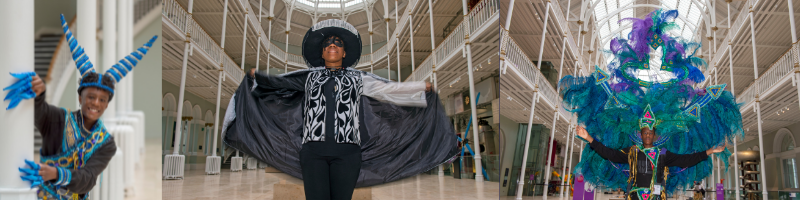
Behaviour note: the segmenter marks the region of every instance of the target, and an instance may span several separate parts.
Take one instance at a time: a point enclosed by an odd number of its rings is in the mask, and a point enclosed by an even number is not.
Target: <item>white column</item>
[[[789,11],[789,17],[790,25],[791,29],[792,43],[796,43],[797,39],[795,27],[794,17],[793,6],[793,2],[790,0],[788,2],[787,0]]]
[[[737,142],[737,138],[738,137],[734,136],[734,141],[733,145],[734,150],[733,154],[734,164],[734,175],[733,182],[735,182],[734,187],[735,192],[736,200],[740,200],[740,190],[739,181],[740,183],[738,172],[739,174],[738,163],[738,153],[737,146],[738,146]]]
[[[257,51],[256,70],[257,71],[259,70],[260,58],[261,37],[261,30],[260,28],[257,32],[258,41],[257,44]],[[262,17],[262,6],[263,0],[259,0],[259,8],[258,17],[259,25],[261,25]]]
[[[400,56],[400,52],[399,47],[400,49],[399,39],[399,35],[402,30],[398,30],[399,19],[401,19],[398,17],[399,9],[397,0],[395,0],[395,27],[396,25],[395,32],[398,32],[395,36],[395,45],[397,60],[397,72],[398,82],[402,82],[401,75]]]
[[[472,61],[471,48],[471,41],[469,37],[469,33],[465,31],[465,47],[467,58],[467,66],[469,81],[470,99],[472,99],[470,102],[471,113],[473,132],[473,141],[475,149],[474,155],[476,176],[475,177],[476,182],[484,182],[484,177],[482,173],[483,169],[482,167],[480,150],[479,141],[480,140],[478,128],[477,110],[476,106],[477,102],[474,100],[476,96],[475,87],[474,73]],[[463,22],[465,26],[464,30],[469,30],[469,21],[466,13],[469,13],[467,6],[466,0],[462,0],[463,13],[465,13]],[[412,40],[412,71],[413,69],[413,32],[410,33]],[[409,26],[412,26],[411,21],[409,21]],[[411,15],[409,13],[409,20],[411,19]]]
[[[522,165],[520,171],[520,175],[518,179],[518,182],[516,194],[516,199],[521,200],[523,191],[525,173],[525,169],[527,165],[528,151],[530,143],[530,139],[532,128],[533,120],[535,112],[535,105],[538,100],[538,85],[534,85],[534,92],[533,96],[531,100],[531,111],[530,111],[528,124],[525,141],[523,142],[525,143],[523,151],[523,156]]]
[[[286,34],[285,40],[285,44],[284,65],[285,69],[284,73],[288,73],[288,45],[288,37],[290,32],[289,29],[287,28],[285,32]],[[288,23],[287,26],[288,27]]]
[[[510,0],[509,7],[507,12],[507,16],[505,20],[505,26],[503,26],[507,29],[511,26],[511,22],[515,1],[516,0]]]
[[[127,23],[126,30],[125,35],[126,33],[126,44],[125,48],[127,49],[128,54],[136,49],[133,45],[134,36],[133,31],[134,33],[134,7],[135,3],[131,0],[127,0],[128,5],[128,9],[126,10],[125,17]],[[128,86],[126,87],[127,91],[126,92],[127,94],[125,102],[126,107],[126,111],[133,111],[133,89],[134,85],[133,82],[133,77],[135,73],[129,73],[127,76],[127,80]]]
[[[387,0],[380,0],[383,4],[384,10],[384,17],[386,29],[386,42],[385,46],[387,61],[387,79],[391,80],[391,63],[390,59],[391,55],[389,52],[390,52],[390,45],[389,47],[390,40],[389,23],[390,19],[388,13],[389,13]]]
[[[545,18],[543,22],[543,29],[538,58],[537,64],[537,68],[541,69],[541,60],[543,52],[543,48],[545,44],[547,29],[547,23],[549,19],[550,0],[546,4],[545,14]],[[550,171],[551,155],[552,148],[549,148],[547,156],[547,162],[544,173],[545,179],[544,181],[545,187],[543,198],[545,200],[547,199],[547,187],[550,176],[549,171]],[[555,131],[555,123],[557,119],[558,106],[556,105],[554,114],[552,127],[549,144],[548,145],[552,144],[553,139]]]
[[[731,82],[731,87],[730,91],[735,98],[734,90],[735,92],[734,84],[732,62],[732,53],[733,49],[732,48],[731,39],[729,39],[728,42],[729,65],[729,71]],[[726,1],[727,5],[728,15],[727,19],[728,24],[731,24],[730,17],[731,19],[730,6],[730,1]],[[737,200],[739,199],[739,193],[738,195],[739,190],[737,185],[736,196]],[[736,153],[734,153],[734,157],[737,157]],[[737,184],[738,186],[738,181]]]
[[[270,15],[268,18],[269,23],[268,34],[268,44],[270,44],[270,45],[266,47],[267,51],[267,64],[266,71],[268,75],[269,73],[271,56],[271,49],[272,43],[271,36],[271,32],[273,17],[271,12],[270,11]]]
[[[756,43],[755,39],[754,22],[754,17],[752,9],[752,7],[749,13],[750,17],[750,22],[751,38],[753,57],[754,74],[755,78],[754,81],[757,81],[758,77],[758,69],[757,62]]]
[[[572,146],[571,138],[572,140],[572,134],[574,131],[574,125],[571,120],[570,122],[566,139],[564,155],[564,165],[562,169],[562,179],[562,183],[561,181],[562,188],[560,192],[560,197],[564,198],[563,197],[565,191],[567,187],[562,185],[568,184],[566,177],[571,172],[567,171],[567,168],[570,167],[569,158],[571,154],[570,150]]]
[[[185,45],[183,53],[182,67],[181,72],[181,81],[179,90],[178,107],[176,118],[183,116],[183,109],[184,95],[186,88],[186,78],[188,57],[190,53],[191,49],[191,36],[187,31],[186,36]],[[178,152],[181,146],[181,131],[182,133],[181,125],[183,122],[183,120],[177,121],[175,128],[175,140],[174,144],[173,155],[178,155]],[[186,20],[188,21],[191,16],[193,5],[193,0],[189,0],[189,11],[190,15],[188,15]]]
[[[74,32],[76,40],[80,41],[80,45],[84,48],[85,53],[91,63],[95,65],[101,64],[97,62],[97,43],[96,39],[97,17],[97,0],[77,0],[77,14],[81,14],[77,18],[77,25],[76,32]],[[115,110],[115,107],[110,107],[111,103],[107,109],[108,110]],[[12,19],[20,18],[17,16],[13,16]],[[106,116],[113,116],[107,113],[106,112]]]
[[[16,108],[9,110],[4,109],[8,106],[9,101],[3,101],[0,111],[0,118],[5,119],[0,121],[0,125],[7,134],[3,134],[3,138],[0,142],[0,157],[5,161],[0,164],[0,199],[20,200],[36,198],[36,189],[31,189],[29,182],[21,180],[18,168],[26,166],[24,159],[33,160],[34,144],[33,138],[34,132],[34,101],[30,99],[21,101]],[[0,27],[9,28],[4,31],[0,31],[0,46],[7,47],[0,50],[0,84],[7,86],[12,84],[18,80],[9,75],[9,73],[33,72],[34,59],[34,1],[0,1]]]
[[[431,43],[431,60],[432,72],[431,76],[433,80],[433,87],[435,91],[438,91],[438,87],[436,75],[436,65],[438,64],[436,58],[435,50],[436,48],[434,35],[435,37],[433,16],[432,1],[428,0],[430,29]],[[440,175],[443,175],[443,170],[440,165]]]
[[[249,9],[247,6],[244,15],[243,27],[242,52],[242,58],[240,66],[242,70],[244,70],[246,58],[245,60],[246,47],[247,45],[246,42],[247,36],[247,32],[249,13]],[[288,53],[288,49],[287,47],[287,51]]]
[[[127,10],[127,0],[115,1],[117,11],[115,14],[117,18],[107,18],[116,20],[115,29],[115,39],[116,44],[115,46],[116,52],[111,51],[114,56],[110,60],[117,61],[124,58],[129,49],[126,46],[126,23],[124,15]],[[109,105],[105,115],[112,117],[117,114],[111,114],[107,111],[118,110],[123,113],[125,109],[126,92],[125,94],[128,77],[120,81],[115,87],[117,88],[115,97]],[[107,39],[108,35],[104,32],[111,29],[105,29],[107,20],[103,20],[103,26],[104,40],[111,41]],[[110,109],[113,102],[116,105],[117,109]],[[104,51],[110,50],[112,49],[107,49],[104,41]],[[111,65],[102,64],[106,67]]]
[[[764,156],[765,147],[763,144],[763,140],[762,123],[760,105],[760,98],[757,93],[756,99],[755,110],[757,113],[757,119],[759,142],[760,152],[759,150],[760,162],[759,164],[760,168],[760,186],[759,186],[762,190],[763,197],[767,197],[768,193],[767,194],[766,183],[765,166],[766,164]]]
[[[550,167],[553,161],[552,158],[552,153],[554,146],[553,147],[554,136],[556,128],[556,124],[558,117],[558,105],[557,105],[554,110],[552,126],[548,148],[546,156],[547,156],[547,162],[544,173],[545,171],[545,179],[544,181],[545,185],[545,189],[543,197],[544,200],[546,200],[548,195],[547,194],[547,186],[549,185],[549,181],[552,173],[550,171]]]
[[[111,69],[113,65],[117,62],[118,55],[116,53],[116,35],[117,31],[116,16],[117,18],[116,5],[116,0],[103,0],[102,16],[103,38],[103,60],[101,69],[104,72]],[[123,98],[118,97],[113,99],[109,103],[105,114],[110,117],[115,117],[117,111],[124,112],[124,106],[120,105]]]
[[[412,15],[410,10],[409,9],[408,22],[409,31],[410,45],[410,50],[412,73],[412,75],[415,70],[415,66],[414,51],[414,43],[413,18],[413,13]],[[419,80],[414,80],[417,81]]]

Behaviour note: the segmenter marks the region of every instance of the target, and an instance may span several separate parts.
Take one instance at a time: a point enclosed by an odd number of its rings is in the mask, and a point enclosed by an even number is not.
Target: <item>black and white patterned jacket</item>
[[[273,76],[256,73],[255,79],[256,85],[252,88],[279,89],[287,89],[305,92],[304,107],[303,144],[310,141],[325,141],[325,117],[328,110],[325,105],[326,100],[321,87],[332,78],[336,79],[336,98],[337,106],[333,110],[337,119],[334,124],[337,134],[335,138],[337,143],[345,143],[360,144],[359,123],[359,105],[362,95],[368,96],[380,101],[388,102],[399,106],[426,107],[425,90],[426,86],[425,82],[406,82],[402,83],[389,81],[373,74],[349,68],[333,72],[322,67],[317,67],[309,69],[292,72],[277,76]],[[342,76],[333,76],[333,73],[343,73]]]

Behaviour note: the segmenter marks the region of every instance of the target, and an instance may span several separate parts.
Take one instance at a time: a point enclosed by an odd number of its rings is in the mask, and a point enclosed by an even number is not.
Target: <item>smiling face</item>
[[[108,91],[95,87],[87,87],[82,90],[80,94],[79,101],[81,106],[81,110],[86,121],[95,121],[100,118],[109,104],[110,94]]]
[[[330,36],[324,40],[322,44],[323,50],[322,58],[325,60],[325,66],[341,66],[342,61],[346,54],[344,50],[344,42],[338,37],[334,36]]]
[[[656,135],[655,130],[652,130],[646,127],[645,128],[641,128],[640,132],[642,141],[643,144],[648,145],[652,145],[656,137]]]

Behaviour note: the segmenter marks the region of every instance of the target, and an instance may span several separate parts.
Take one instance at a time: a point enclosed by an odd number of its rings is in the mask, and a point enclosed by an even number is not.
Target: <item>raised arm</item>
[[[583,127],[577,125],[576,131],[577,135],[585,139],[590,143],[590,147],[597,153],[602,157],[612,162],[617,163],[626,163],[628,162],[627,158],[627,154],[620,150],[615,150],[608,147],[604,145],[600,142],[593,139]]]
[[[366,74],[362,74],[363,90],[363,95],[371,97],[381,101],[403,106],[424,107],[428,106],[425,97],[425,92],[429,88],[428,83],[419,81],[415,82],[405,82],[401,83],[397,82],[385,82],[365,73]]]
[[[33,77],[31,82],[32,90],[36,93],[36,97],[34,99],[35,103],[34,112],[34,125],[40,132],[45,137],[51,134],[61,134],[65,123],[65,113],[66,111],[58,107],[48,104],[45,100],[45,85],[38,75]]]
[[[251,78],[252,76],[257,84],[256,88],[263,89],[273,90],[278,89],[286,89],[298,91],[303,91],[305,87],[305,82],[306,76],[288,76],[290,77],[273,76],[255,72],[255,68],[250,71]]]

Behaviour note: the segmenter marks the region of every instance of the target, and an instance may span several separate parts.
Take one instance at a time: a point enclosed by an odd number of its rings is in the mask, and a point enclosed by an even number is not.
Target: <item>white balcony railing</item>
[[[559,3],[551,3],[550,5],[553,10],[555,16],[553,16],[557,21],[558,25],[561,30],[560,32],[565,33],[572,33],[568,23],[566,19],[563,15]],[[566,41],[569,48],[573,55],[581,55],[581,51],[577,45],[575,39],[572,34],[567,34],[567,38]],[[578,66],[584,66],[583,69],[587,73],[591,71],[590,67],[586,66],[584,59],[578,59]]]
[[[742,27],[744,22],[746,21],[749,15],[749,10],[748,5],[754,5],[758,1],[751,0],[747,0],[744,5],[740,11],[732,26],[729,27],[728,33],[722,42],[730,42],[735,37]],[[715,54],[713,59],[714,63],[720,63],[722,58],[728,54],[719,53]],[[719,49],[714,52],[725,52],[729,45],[720,45]]]
[[[192,44],[201,50],[209,58],[216,63],[223,63],[223,69],[229,77],[235,80],[240,80],[244,77],[244,73],[240,67],[228,56],[223,56],[222,48],[214,41],[195,20],[187,17],[188,13],[179,3],[174,0],[164,0],[164,5],[162,11],[162,16],[168,19],[182,32],[188,32],[191,36]]]
[[[498,0],[483,0],[475,6],[465,18],[445,39],[414,71],[405,81],[419,81],[428,77],[432,72],[432,64],[430,60],[432,55],[436,56],[436,60],[441,64],[464,47],[466,32],[469,35],[474,35],[494,17],[498,15]],[[470,25],[470,31],[465,32],[465,26]]]
[[[787,76],[793,75],[794,63],[798,62],[796,54],[800,48],[800,43],[794,43],[791,48],[774,63],[770,67],[768,70],[757,79],[740,94],[735,95],[738,103],[744,103],[743,109],[750,103],[754,101],[757,92],[761,93],[762,92],[767,91],[774,86],[781,80]]]

